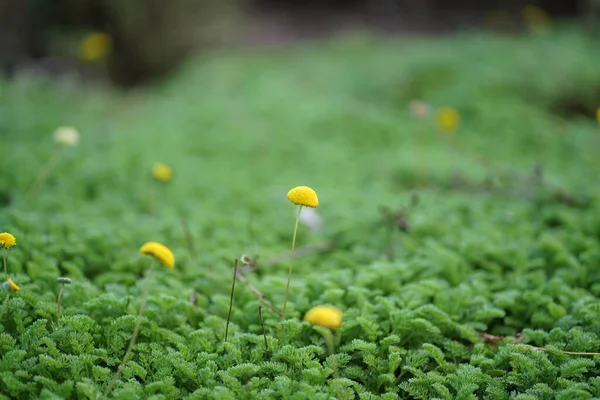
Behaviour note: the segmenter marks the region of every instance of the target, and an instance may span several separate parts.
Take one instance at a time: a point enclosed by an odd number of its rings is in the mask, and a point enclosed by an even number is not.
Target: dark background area
[[[593,24],[598,7],[596,0],[483,1],[465,0],[330,0],[310,1],[290,0],[286,1],[266,0],[175,0],[168,2],[161,0],[0,0],[0,63],[3,73],[9,76],[22,68],[32,68],[53,74],[81,68],[72,55],[76,46],[72,43],[87,32],[98,31],[108,33],[112,39],[110,55],[102,66],[84,67],[93,72],[100,71],[115,83],[124,86],[140,84],[165,75],[189,55],[210,47],[226,45],[258,46],[283,44],[295,41],[365,30],[389,34],[442,34],[459,29],[480,28],[499,30],[506,34],[517,32],[523,29],[523,8],[528,5],[536,6],[554,19],[576,19],[581,23]]]

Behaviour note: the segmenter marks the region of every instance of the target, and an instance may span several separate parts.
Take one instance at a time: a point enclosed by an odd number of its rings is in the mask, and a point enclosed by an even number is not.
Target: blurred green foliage
[[[16,235],[19,244],[8,251],[9,270],[22,290],[12,296],[0,325],[0,398],[101,398],[122,359],[134,325],[148,261],[136,252],[142,243],[151,239],[167,244],[176,254],[176,268],[155,273],[138,343],[113,394],[114,398],[391,399],[401,398],[580,399],[600,397],[599,358],[567,355],[560,351],[600,352],[600,255],[599,128],[591,113],[600,103],[600,57],[594,40],[569,28],[546,36],[497,37],[473,33],[440,40],[385,40],[373,37],[337,39],[281,51],[216,53],[189,63],[178,76],[148,91],[124,95],[26,75],[0,85],[0,169],[0,228]],[[269,352],[264,345],[255,295],[238,283],[228,342],[223,344],[233,260],[244,254],[256,256],[261,267],[245,276],[281,308],[288,264],[268,261],[290,249],[294,209],[284,196],[295,185],[309,185],[319,193],[323,232],[300,228],[298,246],[333,242],[331,249],[297,258],[286,322],[263,309]],[[22,197],[54,150],[51,131],[63,124],[76,126],[82,133],[81,145],[66,152],[35,203],[24,205]],[[322,333],[301,320],[302,314],[316,304],[331,304],[345,311],[336,353],[328,356]],[[436,132],[433,118],[412,117],[406,104],[417,97],[435,107],[451,105],[461,113],[462,127],[449,139]],[[156,215],[146,213],[152,189],[151,167],[156,160],[173,166],[174,181],[158,187]],[[62,297],[62,320],[56,321],[57,276],[74,278]],[[190,251],[181,219],[187,220],[198,254]],[[496,340],[479,337],[484,331]]]

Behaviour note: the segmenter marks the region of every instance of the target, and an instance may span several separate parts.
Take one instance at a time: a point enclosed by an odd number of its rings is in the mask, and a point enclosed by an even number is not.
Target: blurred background
[[[340,35],[365,30],[384,34],[441,35],[460,29],[485,29],[507,34],[516,34],[525,30],[543,32],[553,20],[573,20],[592,31],[597,30],[600,11],[600,0],[502,0],[312,0],[174,0],[167,2],[160,0],[0,0],[0,68],[4,75],[10,76],[19,70],[33,70],[55,75],[74,72],[86,80],[110,82],[125,88],[147,83],[169,74],[191,54],[218,47],[284,46],[292,42]]]

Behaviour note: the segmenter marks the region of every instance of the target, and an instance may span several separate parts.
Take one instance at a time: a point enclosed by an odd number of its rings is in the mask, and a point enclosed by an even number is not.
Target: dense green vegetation
[[[600,56],[595,39],[567,30],[545,36],[498,37],[473,33],[445,39],[408,40],[353,37],[277,51],[217,53],[189,63],[174,78],[148,91],[124,94],[31,76],[0,82],[0,168],[0,228],[16,235],[18,245],[8,250],[8,270],[22,290],[12,295],[0,322],[0,398],[102,398],[125,353],[142,295],[148,260],[137,251],[149,239],[167,244],[176,255],[176,268],[155,270],[142,328],[132,357],[112,394],[115,398],[317,399],[394,398],[582,399],[600,397],[600,357],[567,355],[561,351],[600,352],[600,192],[598,188],[600,132],[593,113],[600,104]],[[223,342],[234,260],[244,254],[257,259],[258,268],[243,275],[278,308],[282,306],[295,209],[284,196],[295,185],[309,185],[319,193],[323,230],[317,233],[301,225],[286,322],[263,308],[268,350],[261,332],[257,298],[242,282],[237,284],[228,342]],[[61,161],[33,202],[24,202],[25,193],[56,149],[51,133],[59,125],[75,125],[83,136],[79,146],[63,150]],[[334,335],[338,343],[333,356],[326,351],[323,330],[301,320],[305,311],[318,304],[334,305],[344,311],[344,326]],[[437,133],[433,117],[419,118],[410,114],[408,102],[421,98],[435,108],[449,104],[460,112],[462,124],[453,136]],[[172,165],[175,177],[168,184],[156,185],[149,171],[156,160]],[[55,318],[59,275],[73,278],[62,297],[62,319]],[[156,212],[147,213],[153,198]]]

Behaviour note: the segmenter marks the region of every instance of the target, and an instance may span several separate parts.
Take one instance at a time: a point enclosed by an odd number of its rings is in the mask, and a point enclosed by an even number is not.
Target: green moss
[[[130,340],[143,291],[142,276],[149,263],[136,251],[145,240],[166,243],[176,255],[176,268],[155,270],[136,346],[112,394],[114,398],[260,399],[399,398],[486,399],[593,398],[600,396],[599,357],[568,355],[561,352],[600,352],[600,193],[598,183],[600,138],[596,121],[567,111],[575,98],[589,103],[600,81],[600,59],[594,39],[566,28],[547,37],[495,37],[482,34],[459,35],[448,39],[415,41],[356,37],[303,46],[282,52],[222,53],[190,62],[176,77],[142,93],[125,95],[27,76],[0,85],[0,134],[2,145],[0,197],[9,200],[0,213],[0,228],[16,235],[19,244],[8,251],[9,271],[22,290],[11,296],[0,323],[0,398],[101,398],[113,379]],[[316,233],[301,225],[297,246],[328,244],[296,259],[286,322],[262,307],[268,347],[262,334],[257,298],[244,284],[237,284],[228,342],[223,342],[234,258],[258,256],[258,269],[245,275],[278,308],[282,307],[294,211],[284,195],[291,187],[305,184],[317,190],[325,229]],[[82,133],[81,146],[68,150],[33,204],[23,204],[24,194],[54,149],[50,133],[59,124],[75,125]],[[406,103],[417,96],[436,106],[451,105],[459,110],[463,121],[452,146],[435,132],[434,121],[411,116]],[[336,352],[328,355],[322,331],[301,320],[304,313],[316,304],[330,304],[344,310],[344,324],[335,336]],[[151,165],[158,160],[174,166],[174,181],[157,191],[157,213],[147,215]],[[60,321],[56,321],[57,276],[74,278],[64,291]],[[189,228],[196,251],[189,249]]]

